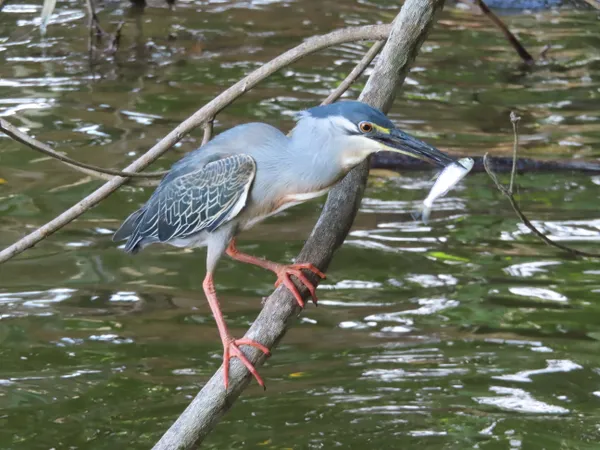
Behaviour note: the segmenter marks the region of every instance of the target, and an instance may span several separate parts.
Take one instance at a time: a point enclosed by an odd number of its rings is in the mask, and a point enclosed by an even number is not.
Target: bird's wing
[[[193,171],[184,174],[171,180],[156,191],[157,196],[148,204],[140,235],[147,237],[154,237],[163,242],[177,238],[185,238],[204,230],[213,231],[220,225],[234,218],[246,204],[248,194],[256,172],[256,165],[253,158],[244,154],[237,154],[221,158]]]

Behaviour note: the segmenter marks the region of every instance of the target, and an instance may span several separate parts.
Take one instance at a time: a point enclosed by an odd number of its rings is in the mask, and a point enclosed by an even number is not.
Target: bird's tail
[[[139,234],[139,226],[145,212],[145,208],[141,208],[130,215],[112,237],[112,240],[115,242],[127,239],[124,250],[129,253],[136,253],[139,249],[139,244],[142,238]]]

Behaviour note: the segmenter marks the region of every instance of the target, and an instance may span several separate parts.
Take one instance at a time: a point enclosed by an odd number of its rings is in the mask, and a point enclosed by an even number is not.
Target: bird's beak
[[[389,130],[385,129],[377,130],[377,133],[371,137],[380,143],[382,151],[390,151],[400,153],[415,158],[430,162],[430,163],[444,167],[456,161],[453,158],[432,146],[420,140],[415,138],[400,130],[394,128]]]

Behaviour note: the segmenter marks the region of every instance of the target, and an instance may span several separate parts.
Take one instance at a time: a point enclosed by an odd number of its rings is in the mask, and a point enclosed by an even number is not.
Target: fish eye
[[[373,126],[371,123],[367,122],[361,122],[359,125],[359,130],[363,133],[369,133],[373,130]]]

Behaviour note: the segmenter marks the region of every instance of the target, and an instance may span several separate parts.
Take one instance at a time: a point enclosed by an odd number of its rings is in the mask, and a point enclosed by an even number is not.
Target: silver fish
[[[415,220],[421,218],[425,225],[428,221],[433,204],[437,199],[442,197],[448,193],[456,184],[470,172],[474,164],[473,158],[463,158],[455,162],[450,164],[443,169],[422,205],[419,211],[412,214]]]

